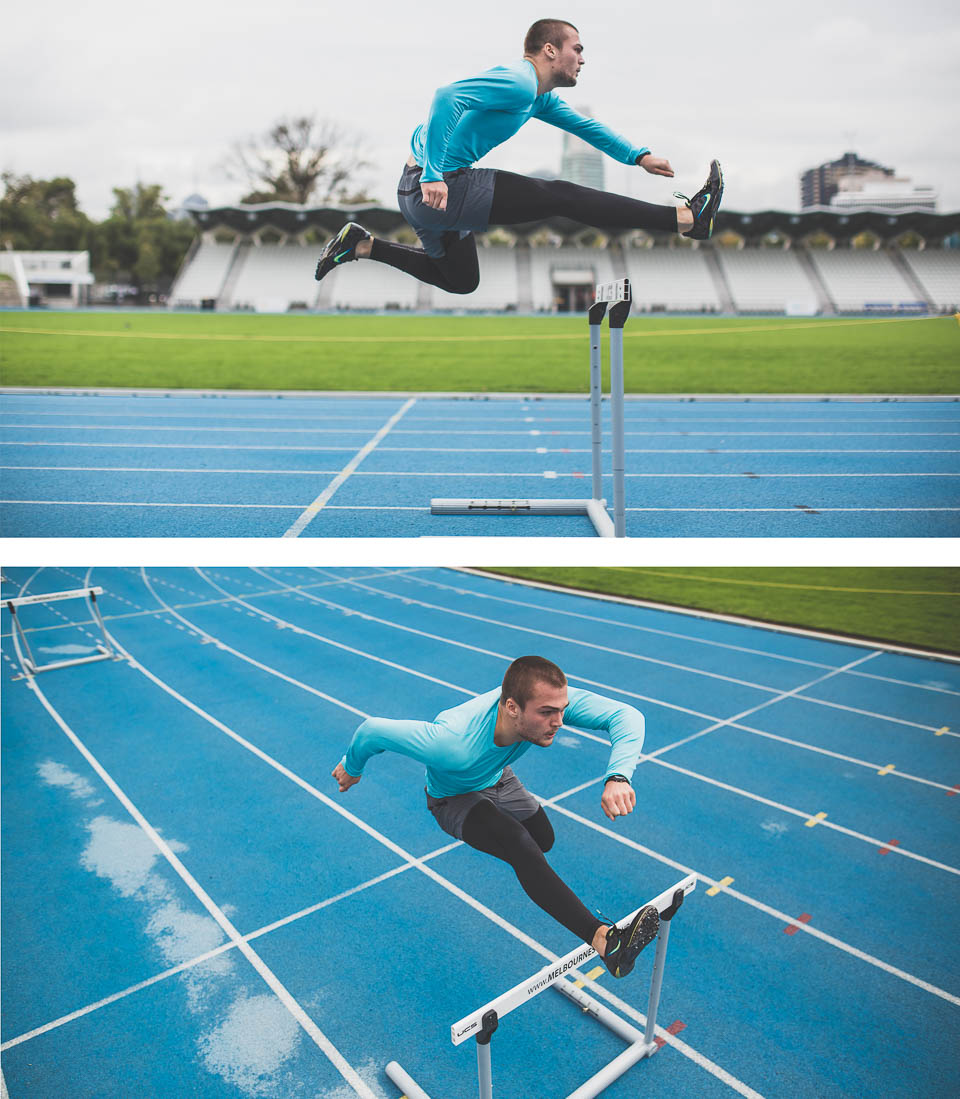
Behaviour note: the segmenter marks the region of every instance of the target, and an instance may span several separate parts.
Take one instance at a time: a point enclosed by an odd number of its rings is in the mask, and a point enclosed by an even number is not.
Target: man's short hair
[[[554,19],[543,19],[536,21],[529,29],[524,40],[524,55],[537,55],[545,44],[549,43],[561,50],[569,29],[577,33],[577,28],[567,21]]]
[[[554,663],[541,657],[529,655],[518,658],[510,664],[503,679],[500,703],[505,703],[508,698],[514,699],[522,711],[533,694],[535,685],[540,682],[545,682],[557,688],[565,687],[567,681],[563,671]]]

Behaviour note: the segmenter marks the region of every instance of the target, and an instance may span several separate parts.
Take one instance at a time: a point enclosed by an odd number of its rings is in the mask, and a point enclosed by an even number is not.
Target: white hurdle
[[[590,348],[590,391],[592,440],[592,495],[589,500],[571,499],[500,499],[436,498],[431,501],[431,513],[436,514],[521,514],[587,515],[600,537],[625,537],[625,508],[624,469],[625,465],[624,418],[623,329],[630,311],[631,297],[629,278],[613,282],[597,285],[595,303],[589,310]],[[601,326],[609,305],[610,338],[613,500],[613,518],[611,522],[602,488],[601,363]]]
[[[2,600],[11,613],[14,630],[14,641],[22,667],[27,675],[36,675],[42,672],[69,667],[106,659],[117,659],[118,655],[110,644],[97,601],[97,596],[103,594],[102,587],[88,587],[79,589],[12,598]],[[96,642],[93,655],[41,664],[36,663],[18,613],[18,608],[33,605],[81,598],[88,600],[95,621],[103,637],[103,642]]]
[[[549,964],[527,979],[452,1025],[451,1040],[456,1047],[472,1036],[476,1039],[479,1099],[492,1099],[491,1039],[501,1019],[549,987],[553,987],[627,1042],[629,1047],[568,1096],[567,1099],[592,1099],[635,1064],[656,1052],[655,1029],[671,922],[687,894],[696,888],[696,875],[689,875],[648,903],[657,907],[661,920],[650,984],[646,1028],[642,1032],[583,991],[582,985],[589,980],[577,971],[579,966],[597,956],[592,946],[582,944],[563,957]],[[386,1074],[403,1092],[407,1099],[431,1099],[428,1095],[395,1060],[386,1065]],[[635,916],[637,910],[618,923],[623,926]]]

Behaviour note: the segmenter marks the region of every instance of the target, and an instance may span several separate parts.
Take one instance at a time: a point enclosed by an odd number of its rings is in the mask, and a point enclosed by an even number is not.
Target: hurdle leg
[[[672,920],[684,899],[684,892],[681,888],[675,892],[671,904],[661,912],[661,916],[649,996],[645,1040],[651,1046],[654,1041],[656,1021],[663,976],[667,946]]]
[[[624,400],[623,345],[623,329],[610,326],[611,400],[613,471],[613,501],[615,537],[625,537],[625,483]]]
[[[654,1040],[656,1021],[665,964],[665,960],[671,922],[667,921],[661,921],[656,947],[656,951],[649,995],[645,1040],[647,1044],[652,1044]]]
[[[599,302],[591,306],[588,314],[590,338],[590,393],[592,440],[592,500],[597,501],[603,500],[602,473],[602,374],[601,341],[602,321],[606,311],[606,303]]]
[[[479,1099],[492,1099],[493,1094],[492,1087],[492,1070],[490,1046],[489,1042],[482,1043],[478,1041],[477,1048]]]

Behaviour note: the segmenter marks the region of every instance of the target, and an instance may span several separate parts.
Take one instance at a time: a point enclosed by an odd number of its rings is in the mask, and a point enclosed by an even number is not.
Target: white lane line
[[[145,466],[133,467],[102,466],[92,467],[57,465],[52,466],[0,465],[0,470],[42,472],[117,472],[147,474],[179,474],[330,475],[339,472],[330,468],[314,470],[273,468],[261,469],[252,468],[166,467]],[[959,472],[876,473],[758,473],[754,472],[708,473],[624,473],[625,478],[661,480],[666,479],[727,479],[772,480],[842,478],[860,479],[877,478],[960,478]],[[352,475],[364,477],[417,478],[525,478],[534,479],[547,475],[552,479],[582,479],[583,473],[551,471],[547,474],[523,471],[482,471],[354,470]]]
[[[359,582],[359,578],[349,578],[345,584],[387,598],[398,598],[441,613],[476,621],[503,629],[513,630],[623,657],[721,681],[780,696],[781,688],[772,687],[675,662],[668,661],[575,638],[498,620],[384,591]],[[395,628],[417,633],[422,632],[387,620],[374,619]],[[456,642],[449,638],[441,637],[439,639],[452,644]],[[815,665],[819,667],[832,667],[828,665]],[[436,635],[423,634],[432,638]],[[417,576],[410,579],[418,580]]]
[[[59,714],[36,684],[32,677],[28,683],[44,708],[144,832],[189,889],[218,924],[234,945],[238,948],[292,1016],[355,1091],[364,1099],[378,1099],[371,1090],[263,960],[238,931],[220,908],[205,891],[166,842],[147,820],[118,784]]]
[[[50,500],[2,499],[0,504],[15,504],[35,506],[73,506],[151,508],[176,508],[187,509],[191,508],[230,509],[257,509],[302,510],[301,504],[243,503],[194,503],[131,501],[72,500]]]
[[[269,509],[300,510],[301,505],[258,503],[193,503],[83,500],[47,500],[13,499],[0,499],[0,505],[122,507],[244,509]],[[805,513],[795,507],[751,508],[716,508],[708,507],[686,508],[643,508],[627,507],[626,512],[700,512],[714,514],[733,512],[738,513],[785,513],[802,517]],[[843,508],[812,506],[810,510],[820,513],[856,512],[873,513],[923,513],[958,512],[960,508],[946,507],[912,508]],[[426,512],[426,505],[328,505],[327,510],[359,511],[363,510],[386,511],[409,511]]]
[[[797,505],[785,507],[711,507],[707,506],[689,507],[627,507],[625,511],[640,513],[707,513],[711,514],[730,513],[787,513],[799,516],[815,514],[854,513],[931,513],[958,512],[960,508],[936,506],[926,507],[846,507],[824,506],[815,503],[801,506]]]
[[[119,649],[128,659],[131,667],[140,672],[172,697],[225,734],[372,838],[386,847],[443,888],[549,961],[557,961],[558,955],[428,866],[422,858],[418,858],[350,812],[188,699],[155,675],[118,643]],[[742,1095],[762,1099],[760,1095],[718,1065],[658,1026],[656,1030],[659,1036],[703,1069],[722,1081]],[[644,1025],[647,1020],[629,1005],[617,1001],[618,1006]],[[613,1002],[617,999],[600,986],[592,987],[595,994]],[[370,1091],[357,1089],[366,1098]],[[242,946],[253,952],[247,943]]]
[[[215,450],[242,451],[342,452],[352,450],[351,446],[342,446],[274,445],[187,443],[129,443],[25,441],[3,440],[0,447],[43,447],[66,448],[134,449],[139,451],[154,450]]]
[[[322,420],[362,420],[366,413],[325,412],[304,402],[302,412],[291,411],[291,415],[279,415],[237,410],[225,404],[216,412],[203,412],[131,409],[116,412],[102,407],[89,415],[106,418],[128,417],[135,420],[141,416],[154,419],[226,419],[233,415],[242,420],[273,420],[279,422],[310,419],[315,415]],[[629,415],[626,423],[679,424],[704,423],[782,425],[786,423],[809,424],[890,424],[890,418],[881,416],[845,417],[802,417],[690,416],[639,416]],[[433,426],[444,422],[459,426],[464,418],[445,413],[427,403],[429,396],[421,401],[418,417]],[[561,415],[567,409],[555,410],[545,406],[539,409],[541,422],[582,424],[581,415]],[[46,411],[40,409],[0,410],[0,416],[75,416],[77,410]],[[897,417],[896,426],[908,424],[959,424],[957,417]],[[520,418],[518,413],[511,415],[484,415],[484,423],[524,423],[529,417]],[[324,403],[333,408],[343,403],[336,396]],[[389,395],[379,397],[385,404],[389,403]],[[169,403],[167,399],[155,403]]]
[[[737,722],[731,722],[730,727],[807,751],[823,755],[872,770],[880,770],[883,765],[877,762],[867,761],[815,745],[763,730]],[[952,790],[952,786],[898,770],[894,772],[904,779],[947,791]]]
[[[174,443],[120,443],[73,441],[40,441],[2,440],[0,447],[24,447],[96,448],[149,450],[162,449],[253,451],[338,452],[349,450],[348,446],[244,444]],[[771,449],[687,448],[655,449],[651,448],[626,448],[625,454],[649,455],[653,454],[664,455],[691,454],[704,455],[783,455],[868,454],[890,456],[914,454],[960,454],[960,449],[937,448],[933,449],[848,449],[832,450],[820,448],[802,449],[779,448]],[[471,455],[489,453],[517,453],[534,455],[542,451],[531,447],[409,447],[390,445],[379,448],[384,452],[466,454]],[[591,448],[542,448],[546,453],[589,454]]]
[[[261,434],[281,433],[286,434],[366,434],[370,429],[365,427],[343,428],[295,427],[277,427],[273,428],[261,427],[252,428],[241,426],[192,426],[129,424],[65,424],[26,423],[22,424],[5,424],[3,429],[43,429],[49,431],[69,430],[88,431],[128,431],[140,433],[152,431],[175,432],[241,432]]]
[[[777,697],[769,699],[736,715],[731,718],[718,720],[705,729],[641,757],[639,761],[640,764],[648,762],[661,763],[659,757],[669,751],[686,744],[720,728],[727,726],[736,726],[737,721],[794,695],[799,691],[808,689],[812,686],[838,675],[846,673],[849,669],[863,664],[881,654],[873,652],[863,656],[859,657],[844,666],[832,669],[814,680],[798,686],[791,691],[783,692]],[[294,685],[304,686],[297,681],[276,670],[272,670],[267,666],[254,661],[246,655],[214,639],[218,645],[243,660],[253,662],[259,667],[286,680]],[[960,871],[898,846],[891,850],[901,853],[906,857],[915,858],[936,867],[940,867],[953,873],[960,873]],[[812,815],[807,812],[781,806],[777,803],[746,791],[742,791],[744,796],[785,810],[796,816],[807,819]],[[337,643],[318,635],[271,615],[264,615],[268,619],[298,631],[321,641],[343,647]],[[727,786],[717,781],[677,767],[675,769],[691,777],[698,778],[736,793],[741,791],[731,786]],[[836,830],[877,846],[883,846],[883,841],[875,841],[871,838],[837,825]],[[585,731],[565,726],[578,735],[605,745],[610,745],[608,740]],[[508,661],[512,659],[507,655],[464,645],[464,647]],[[454,684],[443,684],[471,697],[475,697],[476,692]],[[387,625],[392,623],[358,612],[354,612],[358,617]],[[196,628],[186,619],[179,615],[177,611],[168,605],[168,611],[192,628]],[[428,678],[433,678],[403,666],[390,664],[411,674]],[[141,570],[145,583],[155,598],[162,602],[150,585],[145,570]],[[358,650],[351,650],[370,659],[382,663],[390,663],[372,655],[363,653]],[[256,609],[239,597],[234,597],[238,603],[250,609]],[[312,595],[307,597],[324,603],[328,601],[318,599]],[[435,635],[425,635],[438,640],[446,640]],[[316,689],[306,686],[306,690],[316,693]],[[340,609],[348,609],[336,604],[329,604]],[[267,576],[262,570],[255,569],[261,575]],[[602,688],[605,684],[593,684]],[[421,631],[412,630],[409,632],[420,633]],[[202,576],[202,571],[197,569],[198,573]],[[570,677],[577,680],[581,677]],[[667,766],[674,766],[669,764],[663,764]]]
[[[220,946],[97,1001],[6,1041],[0,1044],[0,1053],[114,1003],[235,949],[237,944],[228,940]],[[295,922],[320,910],[383,882],[411,868],[414,863],[404,862],[390,870],[339,894],[247,934],[242,937],[249,942]],[[462,845],[462,841],[458,841],[431,852],[422,858],[426,861]]]
[[[467,568],[457,570],[464,576],[475,576],[501,584],[594,600],[616,606],[647,609],[696,620],[717,621],[783,635],[796,635],[822,641],[863,646],[864,642],[856,638],[774,624],[760,620],[696,609],[684,608],[642,599],[563,587],[545,582]],[[423,586],[433,587],[482,600],[510,605],[533,611],[583,620],[593,624],[610,625],[708,646],[812,667],[827,668],[831,665],[678,632],[586,614],[445,583],[419,575],[420,570],[407,570],[404,577]],[[851,675],[915,689],[960,696],[960,691],[863,671],[852,671]],[[948,654],[925,654],[945,661],[956,660]],[[920,655],[916,651],[898,650],[911,655]],[[369,578],[353,577],[347,583]],[[871,642],[870,647],[887,647]]]
[[[754,438],[770,437],[783,438],[841,438],[864,437],[881,438],[952,437],[960,435],[960,431],[740,431],[718,430],[713,431],[679,430],[656,431],[627,429],[624,435],[645,438],[689,438],[693,437]],[[7,430],[24,429],[95,431],[147,431],[186,432],[199,430],[191,426],[130,424],[74,424],[23,423],[3,425]],[[209,431],[225,432],[250,431],[259,434],[286,433],[330,434],[353,434],[366,433],[370,428],[265,427],[249,428],[225,425],[221,426],[204,426],[201,430],[205,433]],[[507,435],[530,436],[530,430],[496,430],[463,428],[455,424],[448,432],[453,435]],[[547,420],[537,433],[591,436],[590,430],[555,428]],[[397,430],[397,435],[421,434],[427,425]],[[410,397],[407,404],[418,402],[415,397]]]
[[[797,924],[798,929],[850,955],[944,1000],[960,1007],[960,997],[921,979],[820,930],[809,923]],[[540,799],[542,803],[550,806],[556,811],[624,845],[685,873],[696,873],[699,880],[712,887],[719,885],[719,881],[693,870],[601,825],[571,811],[553,799]],[[741,892],[726,886],[724,893],[772,917],[782,924],[793,924],[796,917],[780,911]]]
[[[850,705],[810,696],[799,695],[798,700],[821,706],[844,711],[917,729],[936,732],[942,725],[920,723],[889,715],[858,708]],[[960,732],[946,735],[960,736]]]
[[[414,862],[419,870],[550,960],[557,957],[471,896],[427,866],[361,819],[356,817],[294,773],[157,677],[113,638],[111,639],[128,658],[132,666],[181,703],[316,798],[406,860]],[[859,959],[947,1001],[960,1005],[960,998],[823,932],[805,923],[803,930]],[[663,864],[682,869],[684,873],[695,873],[702,880],[716,886],[715,880],[631,841],[626,841],[615,833],[570,811],[563,806],[555,805],[556,810],[596,830],[647,854]],[[792,923],[794,918],[737,891],[728,890],[727,894],[764,912],[781,923]],[[602,996],[605,990],[598,986],[595,993]]]
[[[362,461],[368,456],[395,426],[408,410],[416,404],[416,400],[412,398],[407,401],[386,421],[372,438],[365,444],[315,500],[310,504],[302,514],[284,534],[284,538],[297,538],[307,526],[357,468]]]
[[[764,805],[805,820],[811,819],[815,813],[803,811],[702,774],[679,766],[666,760],[655,758],[652,762],[678,773]],[[884,847],[887,842],[837,824],[829,819],[824,819],[819,822],[821,827],[829,828],[878,848]],[[898,846],[896,850],[901,851],[904,856],[932,867],[960,877],[960,869]]]

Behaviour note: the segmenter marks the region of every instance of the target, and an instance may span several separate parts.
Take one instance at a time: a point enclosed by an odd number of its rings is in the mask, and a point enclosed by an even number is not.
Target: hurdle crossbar
[[[656,906],[661,917],[649,993],[646,1027],[643,1033],[580,988],[588,979],[579,972],[579,967],[597,955],[592,946],[583,944],[452,1025],[450,1032],[452,1044],[458,1046],[473,1036],[477,1043],[479,1099],[492,1099],[491,1039],[503,1017],[552,986],[629,1043],[628,1048],[571,1094],[567,1099],[592,1099],[636,1062],[656,1052],[655,1029],[671,921],[688,893],[696,888],[696,875],[689,875],[647,903]],[[431,1099],[395,1060],[386,1065],[387,1074],[404,1092],[408,1099]],[[639,908],[617,923],[623,927],[637,914]],[[571,977],[579,978],[575,984]]]
[[[592,495],[590,499],[511,499],[435,498],[431,500],[431,512],[435,514],[586,515],[600,537],[625,537],[625,488],[623,331],[631,306],[630,279],[624,279],[597,285],[594,305],[589,309]],[[602,487],[602,432],[601,327],[609,307],[611,387],[610,391],[613,489],[613,520],[609,514]]]
[[[102,586],[11,598],[3,601],[10,611],[16,635],[22,648],[19,655],[24,671],[29,675],[118,657],[107,637],[106,629],[97,602],[97,596],[103,594]],[[88,598],[94,618],[100,629],[104,639],[103,643],[97,642],[93,655],[42,664],[36,662],[18,614],[18,608],[25,606],[80,598]]]

